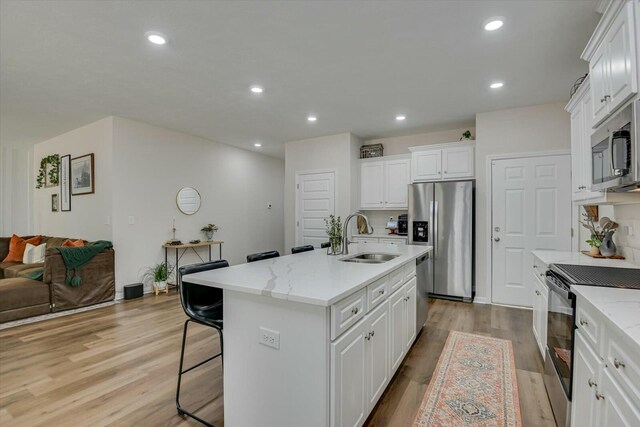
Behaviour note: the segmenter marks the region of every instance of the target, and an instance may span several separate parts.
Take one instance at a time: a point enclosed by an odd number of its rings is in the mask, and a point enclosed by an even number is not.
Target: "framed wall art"
[[[59,208],[58,209],[59,203],[59,194],[57,193],[51,195],[51,211],[54,212],[58,212]]]
[[[89,154],[71,159],[71,194],[74,196],[78,195],[93,194],[95,186],[94,179],[94,153]]]
[[[62,212],[66,212],[71,211],[71,185],[70,168],[71,160],[70,155],[61,156],[60,163],[59,179],[60,183],[60,207]]]

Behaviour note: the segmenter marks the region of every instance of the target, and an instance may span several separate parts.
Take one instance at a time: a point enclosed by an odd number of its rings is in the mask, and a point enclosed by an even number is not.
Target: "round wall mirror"
[[[178,209],[183,213],[187,215],[192,215],[196,213],[200,208],[201,204],[201,199],[200,195],[196,189],[189,187],[183,187],[177,194],[176,201]]]

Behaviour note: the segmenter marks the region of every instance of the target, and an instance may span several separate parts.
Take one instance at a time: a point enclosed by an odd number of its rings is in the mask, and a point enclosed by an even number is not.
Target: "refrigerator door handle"
[[[434,258],[437,259],[438,257],[438,202],[432,202],[432,224],[433,234],[432,243],[434,250]]]

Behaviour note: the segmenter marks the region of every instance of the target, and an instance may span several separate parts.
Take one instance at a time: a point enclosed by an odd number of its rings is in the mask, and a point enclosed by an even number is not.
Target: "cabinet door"
[[[471,178],[474,176],[474,147],[469,146],[442,149],[442,159],[443,179],[448,179]]]
[[[376,162],[367,162],[361,164],[361,189],[360,193],[361,197],[361,208],[384,208],[384,161],[378,161]]]
[[[405,311],[405,316],[406,328],[404,328],[405,332],[404,341],[407,352],[416,338],[417,306],[416,277],[414,277],[406,284]]]
[[[406,326],[405,313],[406,284],[399,289],[389,298],[390,326],[391,352],[390,350],[391,374],[395,372],[400,365],[405,355],[405,342],[404,338],[406,334],[404,330]]]
[[[411,172],[413,181],[425,181],[440,180],[442,177],[442,171],[441,167],[442,163],[442,150],[437,149],[432,151],[421,151],[412,153],[412,159]]]
[[[572,425],[578,427],[585,427],[596,426],[596,414],[597,402],[595,396],[598,389],[599,376],[602,366],[602,362],[598,357],[590,348],[578,330],[575,334],[573,376],[573,380],[571,418]]]
[[[609,78],[608,107],[609,111],[613,111],[626,100],[637,92],[636,58],[634,34],[633,9],[633,5],[630,1],[620,12],[614,21],[606,36],[605,42],[608,52],[608,72]]]
[[[637,408],[610,375],[608,369],[604,369],[601,381],[601,396],[599,400],[600,407],[597,412],[599,412],[598,426],[635,427],[640,426],[640,415]]]
[[[367,354],[367,388],[368,410],[372,409],[384,391],[390,379],[390,337],[389,308],[389,304],[382,304],[370,313],[368,327],[365,331],[368,345]]]
[[[539,289],[539,285],[537,276],[534,270],[532,305],[532,319],[532,327],[533,333],[540,350],[541,342],[541,331],[540,333],[541,325],[541,317],[540,315],[541,311],[542,297]],[[544,358],[544,352],[542,349],[541,351]]]
[[[583,192],[583,179],[584,179],[582,150],[584,139],[584,128],[582,103],[578,103],[571,115],[571,162],[572,172],[571,170],[573,200],[578,200]]]
[[[363,424],[368,413],[368,408],[366,394],[366,343],[365,336],[368,332],[367,325],[364,320],[352,328],[335,342],[331,344],[331,410],[332,426],[339,427],[347,427],[359,426]]]
[[[408,208],[408,184],[410,184],[410,159],[400,159],[385,161],[385,181],[384,179],[385,208]]]
[[[606,43],[603,43],[597,50],[592,59],[589,65],[590,75],[590,80],[592,99],[592,113],[590,119],[590,125],[593,129],[608,113],[606,94],[608,96],[608,57],[606,47]]]

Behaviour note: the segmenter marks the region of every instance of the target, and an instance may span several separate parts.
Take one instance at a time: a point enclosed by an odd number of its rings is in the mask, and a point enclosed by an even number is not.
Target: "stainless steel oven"
[[[594,132],[591,138],[592,189],[596,191],[605,190],[619,192],[640,191],[640,160],[638,132],[640,128],[640,100],[635,100],[625,107],[604,123]]]
[[[547,336],[544,381],[558,427],[570,426],[571,403],[574,336],[575,296],[570,291],[570,285],[559,275],[550,270],[546,272],[546,283],[549,289],[547,324]]]

